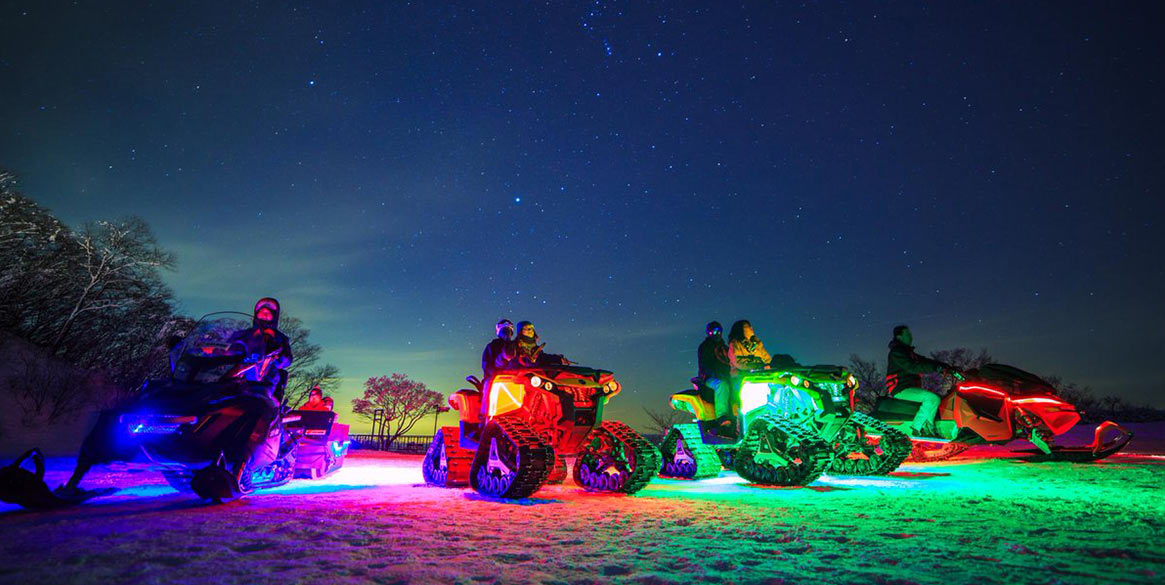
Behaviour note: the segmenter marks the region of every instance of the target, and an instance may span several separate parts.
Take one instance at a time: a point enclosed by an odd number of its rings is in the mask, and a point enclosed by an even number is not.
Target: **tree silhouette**
[[[441,411],[444,397],[441,393],[429,389],[424,383],[412,380],[402,373],[394,373],[388,376],[372,377],[365,382],[363,396],[353,400],[353,412],[369,420],[373,420],[374,412],[378,409],[383,409],[385,426],[388,431],[388,443],[392,444],[397,438],[406,434],[422,419]]]

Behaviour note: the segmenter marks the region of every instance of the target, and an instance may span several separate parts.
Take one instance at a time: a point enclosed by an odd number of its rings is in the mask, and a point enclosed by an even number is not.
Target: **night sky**
[[[346,404],[368,376],[402,371],[444,393],[463,387],[499,317],[533,320],[551,352],[616,372],[626,391],[611,404],[610,416],[641,423],[643,406],[666,408],[666,395],[687,385],[705,321],[749,318],[769,349],[811,363],[843,363],[852,352],[883,363],[892,325],[909,323],[920,351],[985,346],[1001,361],[1161,407],[1165,339],[1162,196],[1163,21],[1161,3],[1026,2],[786,4],[699,8],[675,2],[483,3],[452,7],[442,2],[256,2],[140,3],[5,2],[0,9],[0,165],[22,175],[21,189],[70,223],[135,214],[145,218],[180,264],[168,278],[185,313],[249,309],[256,297],[274,295],[308,326],[346,378],[340,402]]]

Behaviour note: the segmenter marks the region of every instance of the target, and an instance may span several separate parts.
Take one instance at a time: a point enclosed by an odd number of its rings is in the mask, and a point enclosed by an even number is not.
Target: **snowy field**
[[[228,583],[251,584],[324,583],[538,583],[572,585],[607,583],[664,584],[694,583],[1157,583],[1165,581],[1165,457],[1160,441],[1134,442],[1130,453],[1096,464],[1029,463],[996,451],[974,450],[951,462],[907,466],[886,478],[823,478],[808,488],[772,490],[748,485],[731,473],[700,482],[657,480],[635,497],[590,495],[569,484],[543,489],[532,499],[513,502],[486,499],[467,489],[446,490],[422,485],[418,457],[355,452],[340,472],[319,482],[303,480],[226,505],[204,505],[172,491],[155,472],[98,467],[87,487],[120,486],[122,491],[71,510],[32,514],[0,503],[0,583]],[[63,482],[71,460],[53,459],[49,484]]]

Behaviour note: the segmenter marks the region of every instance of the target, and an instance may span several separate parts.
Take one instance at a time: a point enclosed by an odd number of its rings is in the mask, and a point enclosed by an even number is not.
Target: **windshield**
[[[247,349],[245,344],[237,340],[236,333],[251,329],[252,319],[250,315],[232,312],[220,312],[206,315],[199,320],[191,331],[171,352],[171,363],[173,376],[177,379],[185,381],[203,381],[203,377],[212,378],[216,375],[221,376],[227,368],[212,368],[209,372],[205,369],[207,358],[226,358],[214,361],[224,364],[240,361],[247,356]]]

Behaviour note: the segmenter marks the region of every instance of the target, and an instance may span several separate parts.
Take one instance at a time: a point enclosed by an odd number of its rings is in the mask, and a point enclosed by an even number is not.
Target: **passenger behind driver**
[[[729,334],[728,347],[728,354],[733,376],[743,372],[764,368],[768,366],[772,358],[762,342],[758,339],[749,321],[745,320],[739,320],[733,324]]]
[[[334,404],[331,397],[323,397],[321,388],[317,384],[309,392],[308,400],[298,410],[323,411],[332,411]]]
[[[543,352],[546,343],[539,344],[539,337],[531,321],[522,321],[517,324],[518,334],[516,339],[517,349],[516,365],[520,367],[555,365],[568,365],[572,363],[563,356],[558,354],[548,354]]]

